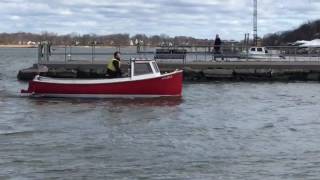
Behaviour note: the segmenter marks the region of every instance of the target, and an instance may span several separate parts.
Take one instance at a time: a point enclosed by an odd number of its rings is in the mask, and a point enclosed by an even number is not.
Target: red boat
[[[101,98],[108,97],[112,98],[123,97],[150,97],[173,96],[182,96],[182,85],[183,73],[181,69],[170,73],[161,74],[155,60],[131,60],[131,66],[129,76],[125,77],[110,79],[106,78],[102,79],[61,79],[45,77],[37,75],[29,84],[28,90],[21,90],[21,93],[27,95],[45,97],[103,97]]]

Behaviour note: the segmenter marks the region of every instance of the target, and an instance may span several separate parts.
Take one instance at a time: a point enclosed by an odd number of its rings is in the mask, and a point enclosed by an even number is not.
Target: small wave
[[[295,97],[289,94],[276,94],[277,97],[282,98],[293,98]]]
[[[272,123],[268,123],[266,124],[262,127],[260,128],[263,129],[267,129],[275,127],[274,126],[274,124]]]
[[[293,128],[288,128],[289,130],[294,132],[299,131],[297,129]]]
[[[23,97],[17,92],[11,92],[5,89],[0,87],[0,97],[13,98],[18,98]]]
[[[25,136],[32,135],[36,133],[42,133],[42,131],[34,131],[30,130],[32,131],[18,131],[0,132],[0,136]]]
[[[307,154],[314,154],[318,155],[320,152],[320,150],[306,150],[306,151],[302,153]]]
[[[77,172],[77,170],[76,169],[66,168],[64,169],[50,169],[39,172],[36,173],[64,173]]]

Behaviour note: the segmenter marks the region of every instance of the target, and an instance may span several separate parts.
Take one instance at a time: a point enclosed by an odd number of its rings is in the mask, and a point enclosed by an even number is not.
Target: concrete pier
[[[172,62],[166,61],[158,62],[158,65],[162,72],[169,72],[178,69],[184,69],[184,79],[188,81],[208,81],[215,80],[244,81],[297,81],[295,80],[304,81],[320,81],[320,61],[257,61],[251,60],[251,61],[215,62],[201,61],[184,63],[178,62]],[[53,77],[62,78],[105,78],[107,61],[97,61],[93,62],[85,61],[73,61],[68,63],[60,62],[55,62],[41,63],[39,70],[36,64],[29,68],[20,70],[17,76],[19,80],[30,80],[37,74]],[[128,71],[128,65],[124,63],[122,66],[123,73]]]

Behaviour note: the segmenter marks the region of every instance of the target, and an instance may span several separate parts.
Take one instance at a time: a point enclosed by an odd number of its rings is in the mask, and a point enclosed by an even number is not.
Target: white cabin
[[[161,76],[161,74],[157,64],[154,60],[141,60],[131,59],[130,62],[131,64],[130,69],[131,69],[129,73],[132,80],[133,79],[141,79],[145,78],[156,77]]]
[[[269,54],[268,50],[264,47],[251,47],[249,50],[249,54],[252,55],[268,55]]]

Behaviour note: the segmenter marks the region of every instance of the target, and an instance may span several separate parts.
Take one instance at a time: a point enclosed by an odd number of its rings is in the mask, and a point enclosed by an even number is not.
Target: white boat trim
[[[177,70],[170,73],[162,74],[160,75],[150,74],[135,76],[134,78],[128,77],[123,78],[103,79],[65,79],[51,78],[37,75],[34,79],[33,81],[38,82],[52,83],[61,84],[100,84],[117,83],[132,82],[136,81],[152,79],[159,78],[164,78],[171,75],[182,72],[182,70]]]
[[[182,96],[180,94],[176,95],[150,95],[132,94],[59,94],[41,93],[31,93],[27,96],[32,97],[47,97],[66,98],[122,98],[126,99],[135,98],[149,98],[166,97],[178,97]]]

